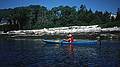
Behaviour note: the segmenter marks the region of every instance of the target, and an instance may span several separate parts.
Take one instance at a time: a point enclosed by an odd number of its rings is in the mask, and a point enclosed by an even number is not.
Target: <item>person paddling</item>
[[[72,33],[68,34],[68,40],[67,41],[71,43],[74,42],[74,38],[72,34],[70,34]],[[73,47],[74,49],[73,44],[69,44],[69,48],[70,52],[72,51],[73,53]]]
[[[68,34],[68,40],[67,41],[71,43],[72,42],[74,41],[74,38],[72,34],[70,34],[72,33]]]

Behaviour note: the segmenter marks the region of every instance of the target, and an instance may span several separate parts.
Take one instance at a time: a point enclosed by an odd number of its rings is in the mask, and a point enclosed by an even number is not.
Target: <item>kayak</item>
[[[63,40],[59,41],[60,40],[56,41],[58,40],[43,40],[43,42],[45,42],[47,44],[55,44],[68,45],[96,45],[97,44],[97,40],[83,40],[79,41],[69,42]]]

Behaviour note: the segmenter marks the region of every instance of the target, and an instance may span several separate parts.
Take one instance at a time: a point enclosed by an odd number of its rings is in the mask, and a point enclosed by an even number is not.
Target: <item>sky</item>
[[[0,9],[9,8],[13,8],[22,6],[35,5],[41,5],[47,7],[49,9],[53,8],[51,7],[56,7],[61,5],[66,6],[66,5],[69,6],[77,6],[75,7],[79,8],[81,4],[87,5],[86,6],[89,10],[91,8],[94,12],[95,10],[102,11],[108,11],[114,13],[116,13],[118,7],[119,9],[120,7],[120,0],[0,0]]]

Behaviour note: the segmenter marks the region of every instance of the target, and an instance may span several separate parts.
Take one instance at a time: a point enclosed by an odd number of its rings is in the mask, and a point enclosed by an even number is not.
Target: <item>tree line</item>
[[[46,9],[48,8],[43,6],[37,5],[29,5],[31,6],[20,7],[5,9],[0,9],[0,22],[3,18],[7,20],[8,24],[4,25],[0,25],[0,30],[8,31],[9,30],[17,30],[21,29],[19,30],[26,29],[37,29],[53,27],[58,27],[73,26],[90,25],[98,25],[102,27],[112,27],[116,26],[120,27],[120,9],[118,8],[116,15],[116,17],[110,15],[113,13],[106,11],[105,12],[99,11],[92,11],[92,9],[87,9],[85,5],[82,5],[78,8],[77,9],[74,5],[73,7],[67,6],[62,6],[54,7],[51,9]]]

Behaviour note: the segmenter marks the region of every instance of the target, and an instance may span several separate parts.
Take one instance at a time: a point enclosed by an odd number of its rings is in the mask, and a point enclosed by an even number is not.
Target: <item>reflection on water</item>
[[[59,44],[55,45],[51,45],[43,44],[41,40],[1,40],[0,43],[0,66],[3,67],[120,67],[120,41],[109,41],[105,40],[101,41],[101,45],[97,44],[96,46],[71,46],[73,45],[67,46],[60,46]]]

